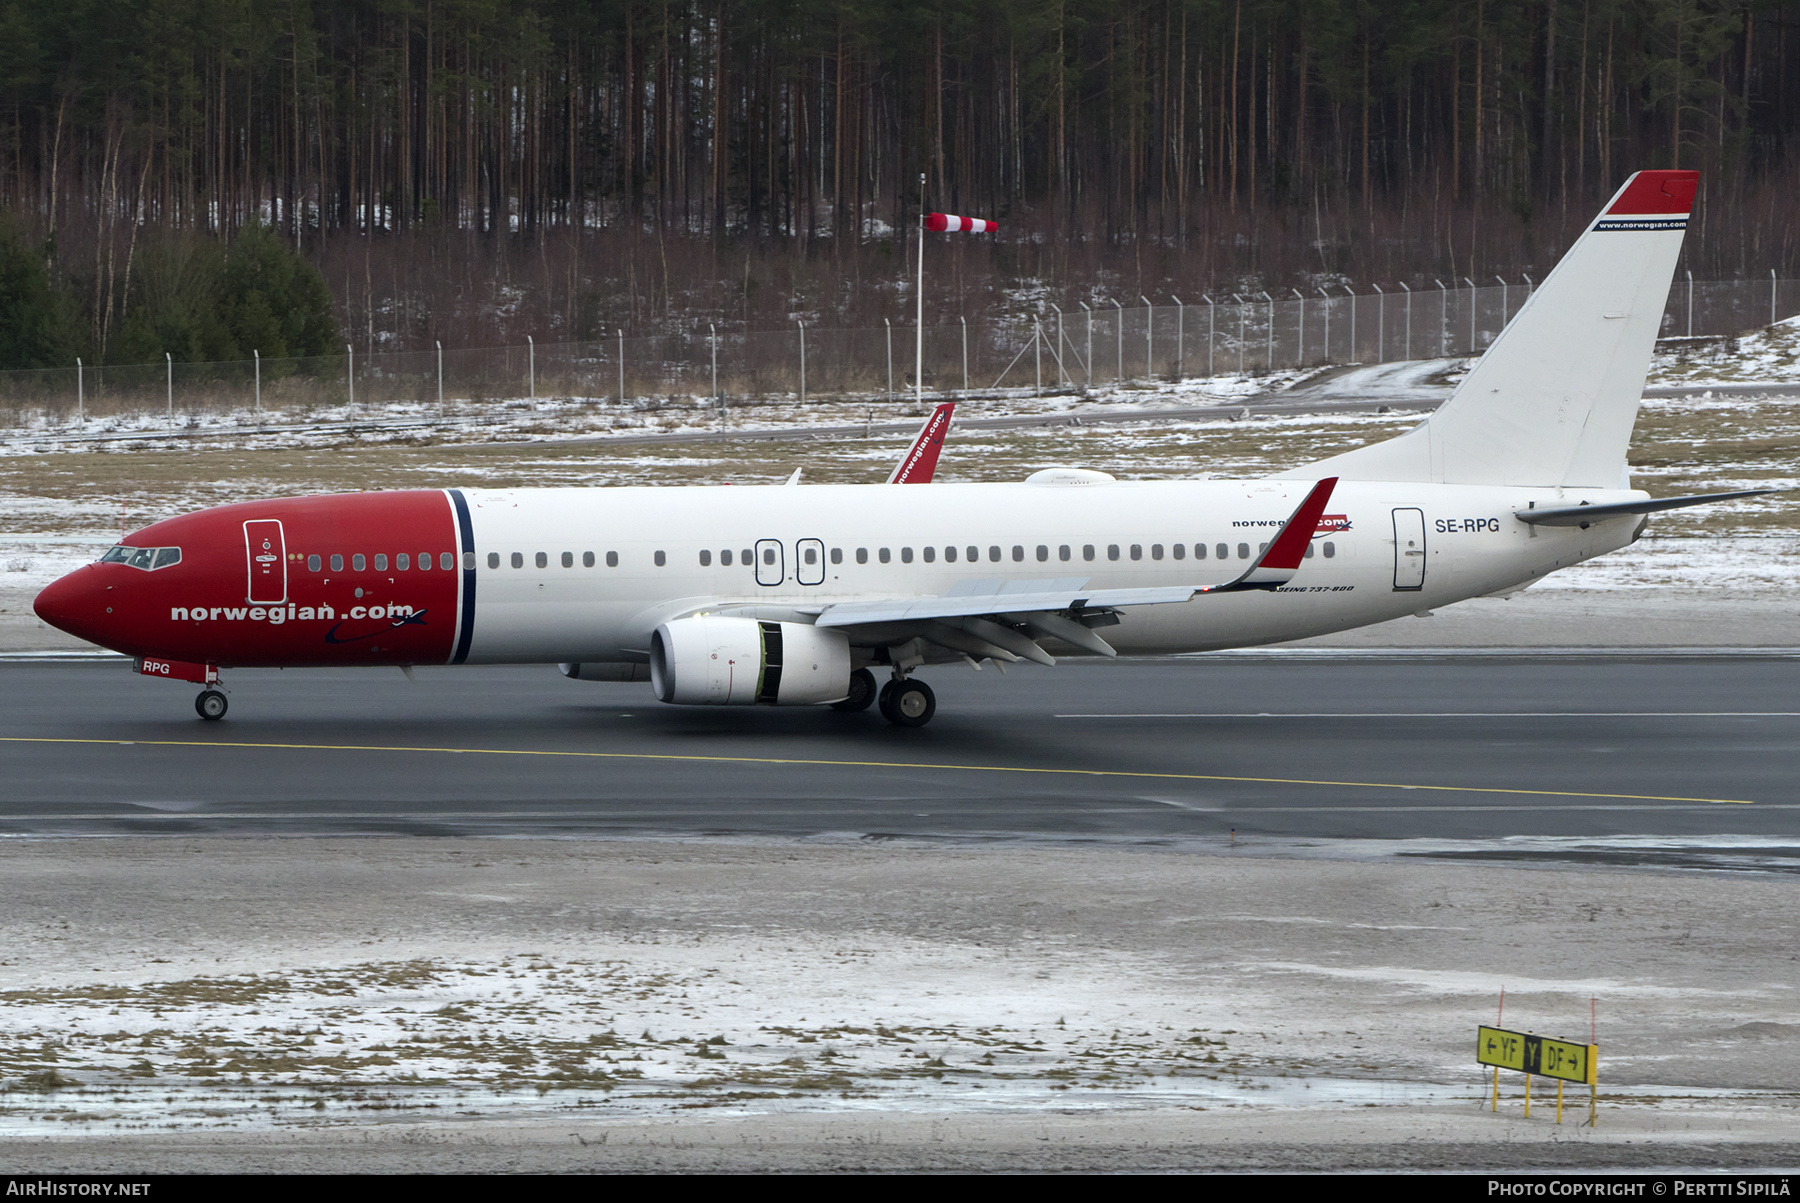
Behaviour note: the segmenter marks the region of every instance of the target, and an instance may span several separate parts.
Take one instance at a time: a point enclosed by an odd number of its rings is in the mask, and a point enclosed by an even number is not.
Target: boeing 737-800
[[[1631,177],[1436,413],[1408,434],[1265,479],[1126,482],[1092,470],[1049,469],[1015,483],[948,484],[898,491],[875,485],[424,490],[253,501],[152,524],[39,594],[36,612],[61,630],[134,657],[139,672],[203,684],[196,709],[209,720],[225,714],[220,669],[243,666],[557,663],[570,678],[650,682],[658,700],[673,704],[879,706],[893,724],[923,726],[937,705],[917,670],[935,665],[1202,651],[1278,642],[1371,624],[1468,598],[1517,590],[1555,571],[1633,542],[1654,510],[1746,494],[1655,500],[1628,485],[1625,455],[1697,181],[1694,171],[1643,171]]]

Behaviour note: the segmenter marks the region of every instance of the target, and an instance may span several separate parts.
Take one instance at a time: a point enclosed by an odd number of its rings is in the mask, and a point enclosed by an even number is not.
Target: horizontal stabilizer
[[[1515,511],[1515,515],[1520,521],[1534,525],[1565,527],[1586,527],[1595,522],[1618,516],[1637,515],[1768,494],[1776,491],[1769,488],[1672,498],[1635,501],[1613,504],[1531,509]]]

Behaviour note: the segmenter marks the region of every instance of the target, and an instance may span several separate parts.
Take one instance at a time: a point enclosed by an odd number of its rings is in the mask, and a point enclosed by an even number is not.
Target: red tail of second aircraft
[[[935,407],[912,444],[901,458],[886,483],[892,484],[928,483],[932,480],[956,403],[946,402]]]

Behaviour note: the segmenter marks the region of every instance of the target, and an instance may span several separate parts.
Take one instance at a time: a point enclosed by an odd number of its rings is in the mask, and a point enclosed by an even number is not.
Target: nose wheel
[[[927,724],[935,713],[936,704],[933,692],[924,682],[912,679],[890,681],[882,688],[878,701],[881,714],[892,724],[905,727],[921,727]]]
[[[197,713],[203,720],[216,721],[224,717],[228,708],[228,702],[225,694],[218,689],[206,689],[197,696],[195,706]]]

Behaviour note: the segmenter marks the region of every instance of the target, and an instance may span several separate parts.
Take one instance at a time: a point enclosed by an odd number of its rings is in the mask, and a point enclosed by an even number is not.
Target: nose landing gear
[[[216,721],[224,717],[228,708],[228,701],[225,694],[217,689],[208,688],[196,697],[195,708],[198,714],[203,720]]]

